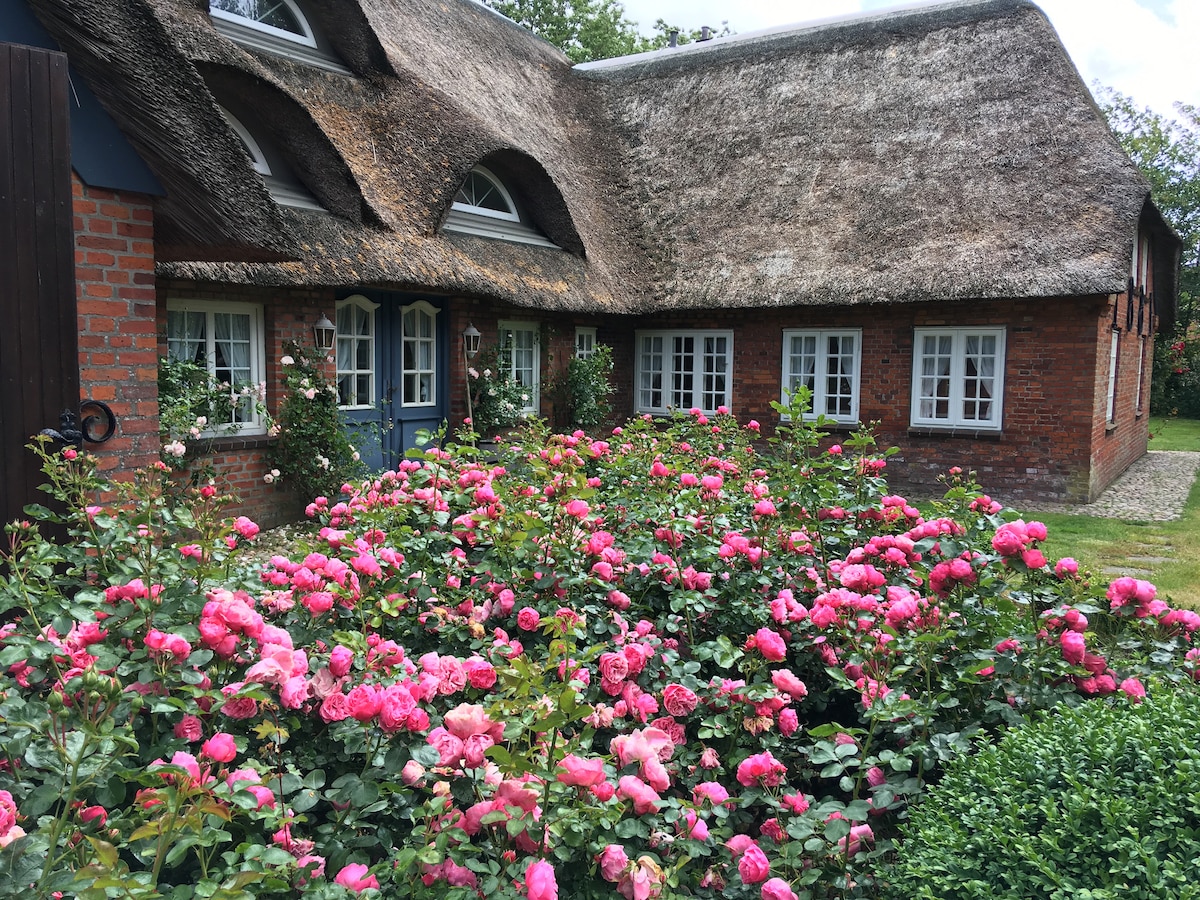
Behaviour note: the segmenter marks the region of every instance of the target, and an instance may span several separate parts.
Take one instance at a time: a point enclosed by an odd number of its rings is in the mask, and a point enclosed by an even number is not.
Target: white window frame
[[[859,420],[860,379],[862,350],[862,329],[784,329],[783,336],[782,378],[781,402],[786,405],[788,401],[788,394],[805,375],[792,369],[792,364],[798,354],[793,352],[792,346],[794,339],[814,338],[816,347],[811,410],[803,415],[805,420],[815,420],[820,414],[841,424],[857,424]],[[827,394],[830,354],[826,351],[829,339],[853,339],[850,379],[850,408],[848,413],[831,413],[827,411],[829,400],[842,395]],[[831,377],[846,377],[846,373],[838,373]],[[839,352],[838,357],[846,355]]]
[[[400,386],[401,404],[402,408],[432,407],[437,405],[437,317],[439,310],[427,301],[421,300],[401,308],[401,382]],[[409,335],[405,330],[406,320],[410,312],[429,317],[431,328],[429,338],[419,335]],[[430,392],[427,400],[409,400],[406,391],[409,376],[415,377],[419,387],[421,376],[429,375]],[[412,369],[407,366],[406,356],[410,344],[414,347],[415,353],[414,358],[419,361],[419,348],[421,344],[428,344],[430,365],[427,369],[418,365]]]
[[[540,412],[540,337],[541,329],[539,323],[527,321],[499,321],[498,326],[498,341],[500,348],[499,364],[507,366],[506,376],[528,388],[528,399],[520,411],[523,416],[537,416]],[[532,352],[532,367],[518,366],[518,359],[510,352],[516,333],[529,334]],[[521,380],[521,375],[524,371],[531,379],[531,383]]]
[[[1149,275],[1150,249],[1150,237],[1139,228],[1135,235],[1132,254],[1130,276],[1133,280],[1135,287],[1147,286]]]
[[[468,174],[459,190],[465,185],[472,175],[478,175],[488,182],[500,196],[508,207],[507,211],[496,210],[455,200],[452,204],[452,209],[472,214],[514,222],[520,221],[515,204],[510,194],[499,178],[483,166],[476,165]]]
[[[1006,329],[1002,327],[970,327],[956,328],[936,327],[914,329],[910,422],[911,427],[962,428],[977,431],[1001,431],[1003,422],[1004,373],[1006,356]],[[991,415],[986,419],[968,419],[962,413],[964,404],[970,400],[965,391],[968,378],[966,371],[966,343],[970,337],[995,338],[994,370],[992,374]],[[922,384],[923,374],[923,362],[926,357],[922,345],[926,337],[951,337],[950,371],[944,375],[936,373],[931,377],[948,379],[947,416],[921,416]]]
[[[707,414],[715,414],[718,407],[732,408],[732,390],[734,351],[732,330],[710,329],[686,329],[682,330],[640,330],[635,333],[635,346],[634,405],[637,412],[664,416],[676,408],[685,411],[696,408]],[[712,374],[706,371],[706,361],[710,355],[704,349],[703,342],[709,339],[725,339],[724,364],[724,391],[705,390],[705,377]],[[691,338],[700,345],[693,344],[691,368],[675,368],[676,351],[673,346],[676,340]],[[688,391],[687,402],[672,403],[686,389],[676,388],[674,380],[690,377],[692,386]],[[645,341],[661,337],[661,351],[646,348]],[[717,394],[715,403],[704,405],[704,394]],[[657,405],[653,403],[653,393],[658,393],[661,402]],[[658,376],[658,387],[654,386],[654,375]],[[715,351],[711,356],[717,358]]]
[[[239,120],[224,107],[217,107],[229,126],[239,138],[251,159],[254,171],[267,178],[272,175],[272,171],[258,142]]]
[[[249,383],[256,386],[265,384],[265,332],[262,306],[257,304],[204,300],[168,299],[167,312],[202,313],[206,315],[204,359],[210,374],[215,377],[216,347],[216,334],[214,315],[225,314],[247,316],[249,320]],[[202,436],[209,437],[230,434],[262,434],[266,432],[266,425],[257,408],[252,404],[246,419],[239,422],[209,423],[212,427],[202,432]],[[168,319],[167,346],[172,340]]]
[[[354,308],[362,311],[368,316],[369,330],[368,335],[337,333],[335,341],[335,381],[339,391],[339,408],[346,410],[366,409],[373,408],[377,395],[377,311],[380,305],[362,295],[356,294],[338,301],[336,305],[335,322],[341,318],[342,311],[347,308]],[[369,376],[368,403],[342,404],[340,387],[342,378],[346,376],[352,377],[356,386],[358,378],[364,375]],[[349,356],[353,364],[358,358],[358,345],[364,341],[369,344],[370,369],[359,369],[356,364],[349,368],[342,368],[341,363],[342,358],[341,349],[343,340],[355,342]]]
[[[243,15],[221,9],[213,6],[210,0],[209,10],[211,17],[236,23],[274,37],[314,48],[318,47],[315,36],[307,19],[294,0],[274,0],[278,4],[287,7],[297,21],[304,33],[300,34],[272,26]]]
[[[597,344],[597,327],[576,327],[574,345],[576,358],[586,359],[595,355]]]
[[[1120,333],[1117,329],[1111,332],[1105,421],[1109,425],[1115,425],[1117,390],[1117,380],[1119,364],[1120,342]]]

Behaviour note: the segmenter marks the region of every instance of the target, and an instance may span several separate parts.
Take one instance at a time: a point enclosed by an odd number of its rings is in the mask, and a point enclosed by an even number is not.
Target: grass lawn
[[[1200,451],[1200,420],[1157,417],[1152,417],[1150,423],[1151,440],[1149,446],[1151,450],[1181,450]]]
[[[1115,569],[1154,582],[1162,598],[1173,604],[1200,609],[1200,485],[1200,481],[1193,485],[1181,519],[1165,522],[1131,521],[1041,512],[1036,517],[1047,525],[1050,537],[1042,549],[1050,559],[1071,555],[1102,584],[1117,576],[1107,571]],[[1200,420],[1154,418],[1151,423],[1151,450],[1200,450]]]

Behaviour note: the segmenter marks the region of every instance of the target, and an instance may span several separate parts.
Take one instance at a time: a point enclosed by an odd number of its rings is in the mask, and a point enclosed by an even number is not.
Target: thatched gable
[[[243,48],[214,29],[203,0],[28,0],[161,180],[168,194],[157,209],[161,275],[231,283],[393,287],[491,296],[529,307],[609,312],[1118,293],[1123,288],[1133,236],[1149,187],[1120,151],[1044,16],[1023,0],[984,0],[728,39],[575,68],[560,52],[471,0],[310,0],[314,21],[356,75],[343,75]],[[536,225],[564,250],[442,233],[452,197],[468,171],[482,160],[502,168]],[[216,108],[219,92],[270,108],[251,120],[290,153],[294,170],[332,213],[325,215],[276,208]]]

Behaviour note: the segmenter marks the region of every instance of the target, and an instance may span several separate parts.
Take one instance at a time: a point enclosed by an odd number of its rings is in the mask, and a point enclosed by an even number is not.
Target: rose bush
[[[1196,613],[1171,609],[1145,581],[1094,583],[1065,559],[1052,567],[1038,549],[1046,528],[1002,509],[957,471],[932,518],[885,488],[885,458],[863,434],[823,453],[798,408],[771,444],[726,414],[632,421],[602,440],[534,431],[497,465],[466,445],[430,449],[333,500],[317,497],[307,511],[321,526],[318,539],[253,571],[232,562],[254,538],[253,522],[224,523],[210,485],[168,498],[169,483],[153,471],[102,508],[92,504],[99,485],[90,457],[48,454],[47,469],[72,540],[54,544],[25,522],[10,527],[0,664],[0,800],[0,888],[85,897],[367,895],[450,898],[661,897],[801,898],[871,896],[909,804],[950,759],[1040,710],[1089,702],[1137,703],[1152,672],[1164,685],[1197,669]]]

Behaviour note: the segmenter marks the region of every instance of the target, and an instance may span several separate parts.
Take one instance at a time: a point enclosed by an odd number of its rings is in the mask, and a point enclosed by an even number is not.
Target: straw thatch
[[[340,75],[241,47],[214,30],[202,0],[29,0],[166,187],[157,220],[162,275],[211,281],[356,287],[369,285],[475,294],[531,307],[605,312],[1110,294],[1123,290],[1134,233],[1148,200],[1148,185],[1121,152],[1047,21],[1024,0],[977,0],[805,28],[783,29],[574,68],[558,51],[471,0],[310,0],[311,17],[356,76]],[[452,197],[468,171],[482,160],[517,190],[534,225],[564,249],[557,250],[441,232]],[[280,210],[272,203],[216,108],[223,96],[249,110],[330,215]],[[1143,220],[1161,235],[1160,294],[1174,294],[1169,257],[1177,243],[1150,207]]]

